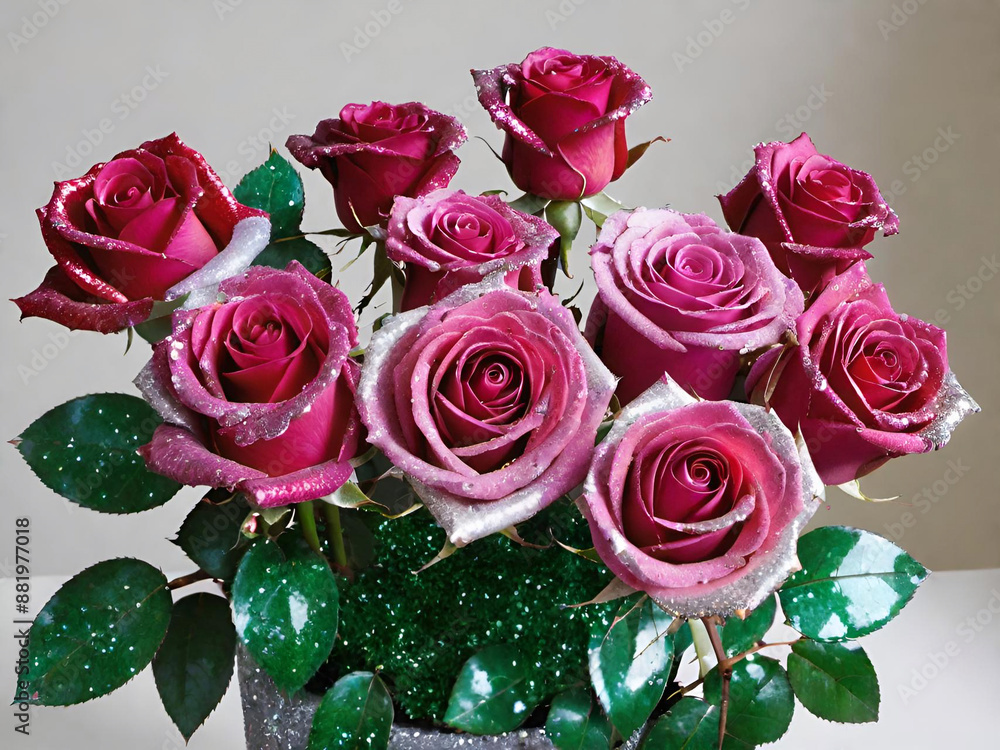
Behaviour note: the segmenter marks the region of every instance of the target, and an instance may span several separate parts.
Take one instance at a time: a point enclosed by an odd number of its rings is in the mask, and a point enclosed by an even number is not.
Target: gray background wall
[[[764,3],[760,1],[606,3],[591,0],[494,3],[217,1],[141,3],[109,0],[7,0],[0,10],[0,154],[0,298],[14,297],[33,289],[50,263],[32,211],[48,201],[53,178],[77,176],[114,153],[175,130],[224,174],[230,185],[266,157],[268,140],[282,147],[287,134],[306,132],[350,101],[418,99],[459,116],[471,132],[498,146],[502,139],[474,99],[468,69],[517,60],[543,44],[617,56],[647,78],[655,99],[628,122],[632,143],[663,134],[673,141],[658,145],[610,191],[628,205],[670,205],[722,219],[713,194],[729,188],[747,170],[753,143],[810,132],[821,151],[873,173],[902,219],[901,235],[873,243],[872,275],[885,282],[898,309],[925,319],[947,320],[951,365],[983,407],[939,454],[895,460],[862,484],[872,496],[900,495],[900,501],[873,507],[833,491],[816,524],[847,523],[901,536],[906,548],[932,569],[1000,567],[1000,526],[997,380],[1000,282],[994,279],[1000,231],[997,170],[1000,151],[1000,4],[986,0]],[[102,558],[135,555],[172,570],[187,568],[179,551],[167,542],[199,494],[188,489],[163,508],[130,517],[103,516],[71,506],[38,483],[12,447],[0,446],[4,510],[0,527],[12,528],[15,516],[32,517],[34,573],[67,576]],[[126,356],[124,336],[67,335],[56,325],[34,319],[18,324],[16,307],[8,303],[2,315],[0,436],[13,437],[43,411],[90,391],[131,391],[130,381],[148,353],[140,340]],[[505,172],[483,143],[473,139],[459,151],[463,164],[454,185],[475,191],[509,186]],[[307,173],[307,228],[336,227],[329,188],[318,174]],[[355,300],[364,288],[366,264],[360,263],[340,278]],[[587,275],[583,246],[576,248],[578,278]],[[0,561],[13,555],[12,543],[2,543]],[[106,120],[100,145],[87,144]],[[582,297],[595,293],[589,280]]]

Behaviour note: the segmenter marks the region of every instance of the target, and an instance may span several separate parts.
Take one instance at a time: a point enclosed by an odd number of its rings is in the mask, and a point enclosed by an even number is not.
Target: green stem
[[[296,510],[296,517],[302,529],[303,534],[306,540],[312,549],[322,555],[322,550],[319,539],[313,505],[313,501],[307,501],[299,504]]]
[[[348,564],[340,516],[340,511],[338,507],[330,503],[323,503],[323,509],[326,522],[327,532],[330,543],[334,561],[337,565],[346,568]]]

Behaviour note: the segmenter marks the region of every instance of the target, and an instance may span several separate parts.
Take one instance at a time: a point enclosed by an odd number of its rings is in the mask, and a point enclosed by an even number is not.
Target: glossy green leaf
[[[552,201],[545,208],[545,220],[560,232],[560,265],[566,276],[572,276],[569,272],[569,255],[574,240],[579,232],[582,222],[582,213],[581,204],[577,201]]]
[[[817,529],[801,537],[798,544],[798,555],[803,569],[790,577],[779,592],[782,608],[790,625],[813,640],[834,641],[857,638],[880,629],[900,612],[929,572],[895,544],[871,532],[842,526],[830,526]]]
[[[257,663],[269,674],[280,689],[294,691],[304,686],[331,653],[337,629],[339,596],[335,578],[327,563],[297,534],[286,532],[276,540],[256,539],[241,561],[232,588],[234,617],[237,633]]]
[[[774,621],[776,613],[776,600],[775,596],[770,596],[760,605],[744,621],[734,616],[729,618],[720,632],[724,648],[729,657],[746,651],[762,640]]]
[[[235,198],[242,204],[266,211],[270,215],[272,240],[288,237],[298,233],[304,208],[304,190],[301,178],[289,161],[272,148],[268,158],[264,163],[244,176],[233,191]]]
[[[388,745],[394,714],[391,696],[380,678],[369,672],[355,672],[340,678],[324,696],[314,716],[309,738],[307,750],[360,750],[364,748],[375,750],[385,750]]]
[[[724,750],[736,750],[777,741],[788,730],[794,710],[794,698],[786,673],[776,660],[758,655],[752,655],[734,664],[731,685]],[[721,706],[721,679],[717,667],[707,675],[704,685],[705,699],[715,707]]]
[[[159,342],[172,332],[171,314],[185,303],[190,294],[185,294],[169,301],[154,301],[150,314],[147,320],[134,326],[134,331],[151,344]],[[131,346],[131,338],[127,350]]]
[[[799,641],[793,645],[788,661],[788,676],[795,695],[810,712],[823,719],[846,723],[874,722],[878,720],[880,697],[879,683],[873,665],[861,646],[855,643],[826,643],[811,641]]]
[[[332,267],[330,259],[320,246],[302,236],[270,243],[253,261],[253,265],[283,269],[293,260],[299,261],[308,271],[321,278],[328,279],[332,276]]]
[[[220,596],[202,592],[181,598],[174,606],[166,636],[152,663],[154,677],[161,700],[168,714],[186,740],[190,738],[220,702],[229,686],[233,671],[236,647],[236,636],[228,601]]]
[[[663,696],[672,664],[673,640],[667,633],[672,621],[671,617],[644,595],[633,595],[623,602],[609,627],[598,618],[592,622],[589,650],[589,663],[591,680],[600,703],[622,736],[628,737],[646,722]]]
[[[590,691],[583,688],[574,688],[559,695],[552,701],[547,718],[545,728],[546,734],[558,750],[609,750],[613,730],[608,720],[592,697]]]
[[[445,723],[454,728],[477,735],[496,734],[514,730],[526,720],[539,701],[533,685],[529,684],[524,662],[515,646],[509,645],[495,645],[487,648],[472,657],[463,665],[453,689],[444,719]]]
[[[214,578],[229,580],[235,575],[239,560],[245,549],[245,540],[241,532],[241,527],[249,512],[249,504],[239,495],[229,501],[218,505],[204,500],[198,503],[186,518],[178,532],[175,542],[199,568]]]
[[[85,570],[63,585],[41,610],[30,630],[27,683],[28,702],[41,705],[73,705],[110,693],[130,680],[149,664],[165,636],[170,619],[172,602],[164,575],[148,563],[130,558],[120,558],[99,563]]]
[[[684,697],[679,701],[662,717],[655,723],[643,741],[640,750],[718,750],[718,735],[719,709],[701,700],[690,697]]]
[[[162,505],[181,488],[179,483],[148,471],[143,460],[136,452],[139,447],[149,442],[161,419],[144,400],[127,394],[95,394],[74,399],[52,409],[29,426],[20,436],[17,448],[34,472],[45,485],[63,497],[82,506],[107,513],[133,513]]]
[[[526,193],[509,202],[510,207],[521,212],[538,216],[541,216],[549,200],[529,193]]]

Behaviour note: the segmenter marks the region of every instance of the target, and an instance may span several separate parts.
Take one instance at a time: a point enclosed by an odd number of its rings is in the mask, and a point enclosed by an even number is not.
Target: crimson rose
[[[135,382],[166,422],[157,428],[151,442],[140,450],[151,469],[184,484],[239,489],[263,508],[319,498],[336,490],[349,478],[363,433],[353,401],[360,368],[348,355],[357,342],[357,330],[347,296],[315,277],[295,260],[283,271],[259,267],[222,283],[220,291],[227,299],[198,309],[174,312],[172,335],[155,346],[152,359]]]
[[[370,105],[349,104],[342,109],[338,119],[327,119],[319,123],[313,136],[294,135],[287,138],[287,148],[296,159],[309,168],[318,168],[333,187],[337,215],[348,230],[359,233],[367,226],[385,227],[394,196],[420,196],[447,185],[458,169],[459,158],[452,152],[466,140],[465,130],[458,120],[415,102],[396,105],[373,101]]]
[[[507,64],[494,69],[472,71],[481,104],[487,109],[497,126],[506,132],[503,159],[515,184],[526,192],[554,200],[576,200],[601,192],[607,184],[621,176],[627,166],[628,150],[625,135],[625,119],[651,98],[651,91],[642,78],[614,58],[572,54],[568,51],[546,47],[529,54],[521,64]]]
[[[239,204],[201,155],[173,134],[121,153],[106,164],[97,164],[82,178],[58,183],[49,204],[37,211],[43,237],[56,262],[36,291],[15,300],[24,317],[43,317],[72,328],[112,333],[147,320],[155,301],[173,299],[206,287],[210,295],[221,280],[245,269],[268,242],[270,228],[265,212]]]

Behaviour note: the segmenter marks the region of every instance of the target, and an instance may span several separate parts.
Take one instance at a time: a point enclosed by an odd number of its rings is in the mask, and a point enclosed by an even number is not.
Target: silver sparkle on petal
[[[264,217],[257,216],[244,219],[235,224],[230,244],[201,268],[167,290],[166,300],[174,299],[188,293],[182,309],[193,309],[215,302],[219,284],[223,281],[239,274],[248,268],[256,257],[268,244],[271,230],[270,221]]]
[[[928,441],[929,449],[936,450],[946,445],[957,426],[967,415],[981,411],[978,404],[959,383],[953,372],[949,371],[946,376],[937,396],[934,407],[935,419],[916,434]]]
[[[243,709],[245,736],[247,750],[306,750],[313,717],[321,699],[319,695],[301,691],[290,696],[283,696],[268,675],[254,663],[241,643],[238,647],[238,675]],[[409,725],[396,722],[392,729],[388,750],[556,750],[541,728],[522,729],[494,736],[478,736],[440,731],[436,729]],[[644,728],[637,731],[619,750],[638,750]]]

